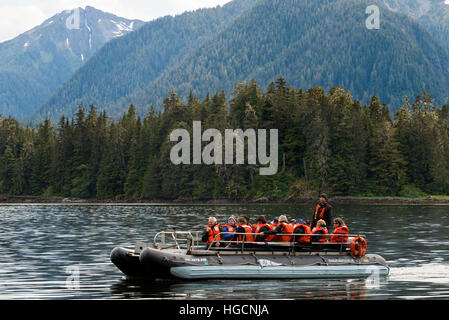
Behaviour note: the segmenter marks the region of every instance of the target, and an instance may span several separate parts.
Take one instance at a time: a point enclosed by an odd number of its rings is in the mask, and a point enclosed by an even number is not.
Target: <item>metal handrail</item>
[[[164,247],[166,243],[165,239],[165,235],[167,235],[171,236],[174,242],[174,244],[179,250],[180,248],[179,242],[186,242],[186,244],[189,240],[189,235],[195,244],[195,240],[196,241],[198,245],[200,241],[199,237],[199,233],[202,231],[161,231],[163,232],[159,232],[154,236],[153,243],[153,247],[156,248],[162,248]],[[161,238],[161,245],[159,245],[157,240],[160,236]],[[179,238],[180,235],[184,235],[187,237],[183,238]],[[173,245],[169,246],[172,247]],[[196,237],[193,236],[195,235]]]
[[[282,234],[276,234],[276,236],[291,236],[293,241],[287,242],[274,242],[272,241],[268,242],[264,242],[246,241],[246,236],[244,240],[231,241],[229,240],[216,240],[216,238],[222,234],[245,235],[260,235],[260,233],[247,233],[225,232],[221,232],[215,235],[213,240],[207,248],[207,250],[211,249],[214,243],[224,242],[229,244],[233,243],[242,244],[242,251],[245,243],[254,244],[269,244],[276,245],[289,243],[291,245],[297,244],[295,240],[294,242],[294,237],[301,236],[317,237],[324,236],[321,234],[300,234],[296,233]],[[360,237],[366,239],[366,235],[354,234],[336,234],[330,233],[332,234],[325,234],[326,238],[333,235],[343,237]],[[349,244],[349,242],[337,242],[334,244]],[[310,242],[310,244],[323,244],[323,242]]]
[[[293,238],[288,242],[271,241],[267,242],[246,241],[246,235],[252,235],[256,236],[261,234],[259,233],[247,233],[225,232],[221,232],[214,236],[213,241],[208,245],[207,250],[211,249],[215,243],[223,242],[229,244],[235,243],[242,244],[242,251],[244,248],[245,243],[262,245],[264,244],[273,245],[288,244],[292,246],[297,243],[294,239],[298,236],[318,237],[324,235],[320,234],[308,234],[290,233],[286,234],[284,233],[276,234],[276,236],[289,236]],[[191,245],[195,246],[195,245],[199,246],[200,242],[200,238],[199,234],[204,231],[175,231],[165,231],[159,232],[154,236],[153,243],[153,248],[164,249],[170,248],[175,246],[180,250],[180,242],[184,242],[188,245],[189,241],[191,241]],[[225,234],[241,235],[245,236],[243,240],[232,241],[230,240],[217,240],[217,237]],[[335,235],[341,237],[361,237],[366,239],[366,235],[354,234],[332,234],[325,234],[326,237]],[[174,244],[166,247],[166,235],[171,236]],[[349,244],[349,240],[348,242],[338,242],[335,244]],[[323,242],[312,242],[309,244],[323,244]],[[157,240],[161,236],[161,241],[160,246]],[[183,235],[187,236],[185,238],[179,237]]]

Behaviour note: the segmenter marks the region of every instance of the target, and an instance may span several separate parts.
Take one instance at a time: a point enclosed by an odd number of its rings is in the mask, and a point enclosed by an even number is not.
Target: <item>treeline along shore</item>
[[[449,195],[449,105],[434,107],[432,97],[425,91],[410,102],[407,98],[395,114],[391,115],[389,108],[374,95],[369,105],[363,105],[352,97],[349,91],[336,86],[327,92],[320,87],[305,90],[293,88],[281,78],[262,90],[255,81],[237,84],[230,101],[223,92],[210,95],[201,100],[191,93],[184,103],[174,92],[165,99],[161,112],[152,108],[141,118],[132,104],[120,119],[112,119],[92,105],[86,109],[81,105],[72,119],[62,117],[58,123],[53,123],[48,119],[33,127],[24,125],[11,117],[0,117],[0,201],[7,202],[56,202],[70,201],[115,202],[205,202],[222,201],[249,203],[303,201],[312,199],[322,192],[327,192],[332,199],[368,201],[409,201],[416,198],[425,201],[446,201],[445,195]],[[170,151],[176,143],[169,140],[170,133],[180,128],[192,133],[193,121],[201,121],[203,129],[213,128],[223,132],[227,129],[278,129],[279,171],[274,175],[259,175],[261,164],[228,165],[186,164],[175,165],[170,160]],[[428,195],[440,195],[433,198]]]

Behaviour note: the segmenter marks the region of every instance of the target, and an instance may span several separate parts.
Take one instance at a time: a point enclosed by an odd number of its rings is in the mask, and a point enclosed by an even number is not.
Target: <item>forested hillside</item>
[[[109,119],[105,112],[98,113],[94,105],[88,110],[79,107],[73,120],[62,117],[57,124],[45,119],[36,130],[22,126],[13,118],[0,118],[0,194],[15,195],[35,195],[106,199],[285,199],[310,196],[326,190],[330,195],[357,195],[416,196],[424,193],[449,194],[449,105],[436,109],[431,97],[425,92],[412,101],[405,101],[392,120],[389,108],[374,95],[367,106],[352,98],[350,91],[335,86],[327,92],[318,86],[305,91],[293,88],[281,78],[263,90],[254,81],[236,84],[232,98],[228,100],[222,91],[202,100],[191,94],[185,102],[174,92],[163,101],[164,110],[159,113],[151,109],[143,118],[138,117],[134,105],[116,121]],[[202,120],[203,130],[213,127],[222,131],[227,128],[279,129],[279,173],[273,176],[260,176],[258,165],[173,165],[170,160],[170,150],[176,144],[168,139],[173,129],[184,128],[192,132],[192,120]]]
[[[421,24],[446,51],[449,52],[449,3],[445,0],[375,0],[385,5],[392,10],[403,13],[408,15]]]
[[[449,56],[427,31],[403,14],[383,9],[380,30],[367,30],[365,23],[367,18],[366,9],[370,2],[363,0],[260,0],[245,13],[241,15],[223,29],[218,28],[201,39],[188,38],[190,46],[185,50],[184,42],[173,36],[165,43],[157,42],[157,48],[136,33],[114,43],[114,49],[107,46],[69,82],[64,85],[41,110],[38,116],[56,119],[61,115],[72,116],[79,104],[96,104],[100,110],[106,109],[111,116],[118,117],[132,102],[141,116],[152,105],[159,111],[162,106],[163,98],[175,89],[184,98],[192,91],[203,100],[208,93],[223,90],[229,96],[236,82],[254,79],[264,88],[273,80],[282,76],[295,87],[308,88],[320,85],[327,90],[334,86],[341,86],[349,89],[354,97],[367,104],[374,93],[394,111],[399,108],[404,97],[413,97],[416,92],[427,90],[440,105],[449,100]],[[157,60],[154,68],[152,59],[143,60],[135,58],[138,52],[130,54],[126,48],[140,42],[151,56],[159,54],[166,59]],[[194,12],[182,32],[189,35],[198,23]],[[170,53],[173,46],[184,53],[170,60]],[[148,27],[149,36],[157,33],[158,28],[152,29]]]

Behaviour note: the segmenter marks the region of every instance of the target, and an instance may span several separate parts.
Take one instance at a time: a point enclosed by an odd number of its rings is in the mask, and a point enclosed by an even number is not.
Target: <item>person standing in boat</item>
[[[208,247],[213,241],[216,241],[215,246],[218,247],[220,246],[221,235],[219,234],[223,231],[222,230],[221,226],[217,223],[217,219],[214,217],[210,217],[208,221],[208,225],[205,228],[205,230],[202,236],[202,241],[207,243]]]
[[[326,194],[321,194],[320,196],[319,203],[316,208],[313,217],[311,227],[312,229],[317,226],[317,222],[320,220],[324,220],[326,223],[326,225],[330,226],[332,222],[332,207],[328,202],[328,198]]]

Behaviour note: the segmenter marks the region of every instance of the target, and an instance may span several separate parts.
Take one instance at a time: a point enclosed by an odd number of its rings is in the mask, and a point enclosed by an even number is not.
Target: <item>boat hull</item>
[[[327,252],[294,253],[280,252],[276,253],[270,252],[247,252],[243,253],[238,251],[230,252],[210,252],[204,255],[199,254],[193,255],[187,254],[186,250],[159,250],[151,248],[145,248],[141,253],[139,258],[140,262],[146,269],[150,269],[161,278],[173,278],[189,280],[206,279],[293,279],[330,278],[366,278],[372,276],[386,276],[389,272],[389,268],[386,262],[381,256],[372,254],[359,258],[353,258],[349,253]]]
[[[111,251],[110,258],[116,267],[121,271],[129,278],[149,278],[154,279],[159,276],[151,270],[152,269],[140,263],[139,256],[138,254],[134,254],[134,251],[125,248],[117,247]]]
[[[364,266],[362,265],[348,265],[346,266],[276,266],[272,267],[252,266],[203,266],[199,267],[195,266],[176,267],[172,267],[170,271],[172,275],[178,278],[191,280],[206,279],[299,279],[318,279],[353,278],[366,278],[372,276],[384,276],[388,275],[388,267],[377,265]]]

